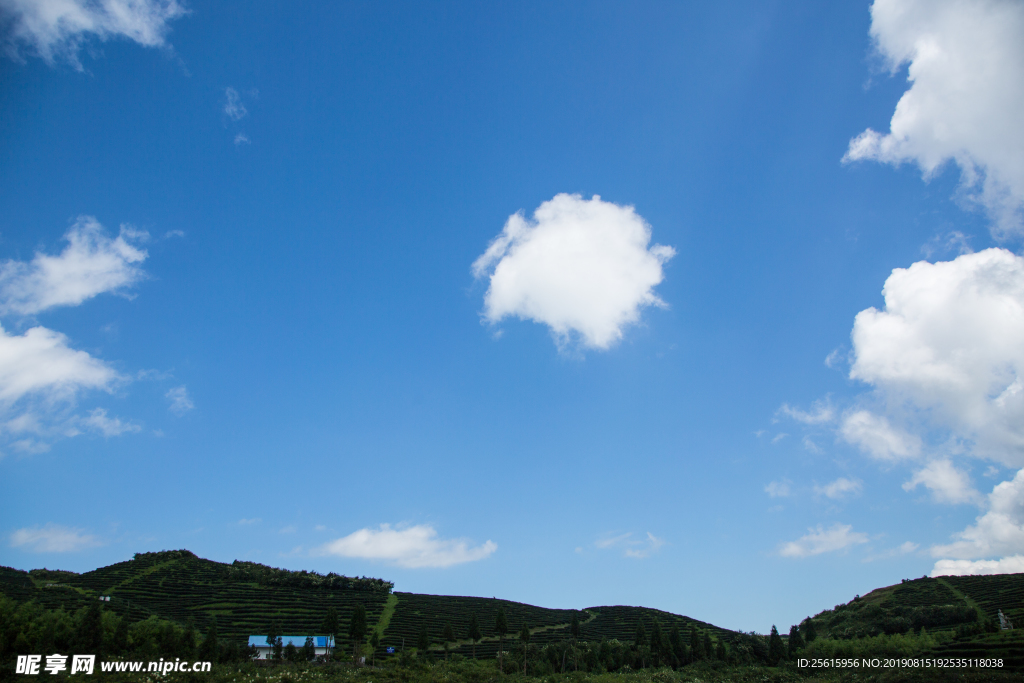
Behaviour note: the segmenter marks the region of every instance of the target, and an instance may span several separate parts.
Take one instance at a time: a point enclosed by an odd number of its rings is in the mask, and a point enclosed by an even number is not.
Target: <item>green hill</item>
[[[977,658],[1003,658],[1013,668],[1024,667],[1024,629],[999,633],[997,616],[1000,609],[1016,626],[1024,626],[1024,574],[1005,575],[925,577],[878,589],[812,617],[817,634],[824,637],[843,640],[904,633],[926,631],[933,634],[948,633],[953,639],[937,647],[931,654],[935,656]]]
[[[494,658],[499,650],[495,622],[498,608],[505,608],[509,630],[506,646],[524,625],[532,629],[531,643],[541,648],[568,640],[572,617],[580,620],[580,640],[595,643],[612,639],[632,643],[640,622],[650,632],[656,621],[665,633],[677,626],[687,636],[692,628],[739,649],[759,648],[756,638],[679,615],[648,608],[621,606],[596,606],[579,610],[549,609],[500,599],[393,592],[393,584],[380,579],[277,569],[250,562],[221,563],[203,559],[186,550],[138,554],[131,560],[81,574],[43,569],[26,572],[0,566],[0,593],[19,603],[34,602],[43,608],[76,611],[103,596],[111,596],[104,608],[135,623],[153,615],[182,625],[191,622],[203,633],[216,621],[220,637],[243,644],[250,635],[266,633],[271,627],[284,634],[319,633],[327,609],[336,608],[344,631],[356,604],[365,607],[368,625],[380,635],[380,655],[389,647],[413,649],[424,626],[435,649],[447,623],[452,625],[457,641],[450,649],[468,656],[474,649],[468,635],[470,621],[475,614],[484,638],[474,647],[478,657]],[[921,578],[878,589],[810,618],[819,637],[839,641],[906,633],[948,634],[934,653],[970,657],[1000,657],[1024,667],[1024,630],[1000,634],[995,626],[998,610],[1024,627],[1024,574],[1009,575]]]
[[[469,622],[475,613],[484,638],[476,645],[477,656],[489,658],[497,655],[498,637],[494,626],[499,606],[505,609],[511,638],[526,624],[533,632],[532,642],[539,646],[568,639],[570,622],[575,613],[581,623],[581,640],[599,641],[603,638],[632,641],[640,619],[649,630],[656,618],[667,632],[674,624],[685,630],[693,626],[729,643],[743,635],[676,614],[641,607],[591,607],[584,610],[549,609],[500,599],[392,592],[393,584],[384,580],[281,570],[249,562],[220,563],[198,557],[187,550],[137,554],[134,559],[81,574],[48,570],[23,571],[0,567],[0,592],[19,602],[34,601],[46,609],[78,610],[100,596],[111,596],[106,608],[135,622],[152,615],[184,624],[191,620],[200,631],[207,630],[215,617],[221,637],[242,642],[273,627],[280,633],[303,634],[319,632],[328,607],[336,608],[342,624],[346,624],[356,603],[364,606],[369,624],[381,635],[380,647],[413,648],[424,625],[432,643],[441,643],[444,626],[450,622],[458,640],[450,650],[468,655],[474,649],[468,638]]]

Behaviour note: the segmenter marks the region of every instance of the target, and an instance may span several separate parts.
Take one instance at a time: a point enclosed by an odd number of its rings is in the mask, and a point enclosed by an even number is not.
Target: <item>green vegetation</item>
[[[392,583],[378,579],[286,571],[248,562],[225,564],[202,559],[185,550],[136,555],[132,560],[83,574],[47,569],[24,572],[0,566],[0,663],[7,668],[17,654],[78,651],[139,660],[186,656],[231,664],[248,658],[247,636],[266,633],[277,668],[308,661],[311,645],[283,647],[279,635],[330,634],[340,641],[322,668],[294,672],[311,680],[330,670],[343,678],[358,675],[353,664],[362,656],[382,674],[411,680],[443,674],[455,683],[463,676],[468,683],[487,680],[486,669],[513,677],[574,676],[597,679],[612,674],[661,676],[670,683],[687,671],[701,671],[707,680],[743,680],[740,671],[772,671],[779,680],[802,679],[808,673],[794,668],[797,658],[915,656],[1003,659],[1008,670],[1024,671],[1024,631],[999,632],[995,619],[999,610],[1020,624],[1024,623],[1024,574],[1015,575],[906,580],[822,612],[781,633],[773,626],[770,636],[731,631],[675,614],[642,607],[602,606],[580,610],[548,609],[497,599],[392,592]],[[442,651],[453,668],[446,670],[436,656]]]

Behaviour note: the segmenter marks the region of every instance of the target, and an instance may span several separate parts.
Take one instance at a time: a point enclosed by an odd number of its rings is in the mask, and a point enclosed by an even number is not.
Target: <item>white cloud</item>
[[[804,445],[805,449],[812,453],[819,454],[823,452],[819,446],[808,436],[805,435],[802,440],[802,444]]]
[[[240,132],[234,137],[234,143],[237,147],[243,144],[251,144],[250,139],[244,133]]]
[[[651,532],[647,532],[643,538],[634,538],[632,531],[622,534],[605,536],[595,541],[594,545],[599,549],[618,549],[622,551],[623,556],[636,559],[643,559],[658,551],[661,547],[665,545],[666,541],[653,535]]]
[[[906,269],[895,269],[884,285],[885,310],[870,308],[857,314],[852,333],[854,358],[849,377],[871,384],[885,405],[900,407],[889,411],[894,420],[926,421],[933,429],[969,443],[969,454],[999,461],[1011,468],[1024,465],[1024,259],[1003,249],[990,249],[942,263],[919,262]],[[849,416],[842,435],[864,446],[878,457],[911,457],[920,449],[907,436],[896,438],[885,434],[889,420],[861,412]]]
[[[0,315],[13,313],[31,315],[56,306],[73,306],[102,293],[123,290],[145,277],[138,265],[147,258],[147,252],[132,244],[146,239],[147,234],[123,225],[117,238],[111,239],[104,234],[102,226],[93,217],[81,216],[63,237],[69,244],[59,256],[52,256],[37,252],[31,262],[8,261],[0,265]]]
[[[509,218],[500,234],[472,266],[477,279],[489,274],[489,287],[485,296],[484,319],[493,324],[511,316],[548,325],[559,345],[564,347],[576,337],[585,348],[608,349],[623,337],[623,329],[638,322],[643,307],[666,305],[652,290],[663,280],[663,264],[676,254],[670,246],[650,245],[651,229],[632,207],[602,201],[598,195],[587,201],[579,195],[559,194],[539,206],[529,222],[520,211]]]
[[[22,547],[34,552],[73,552],[101,545],[100,540],[92,535],[84,534],[82,530],[70,528],[49,523],[42,527],[23,528],[15,531],[10,538],[10,546],[15,547]]]
[[[224,114],[234,121],[237,121],[246,116],[248,112],[242,101],[239,92],[230,86],[225,89],[225,103],[223,109]]]
[[[764,487],[764,491],[772,498],[781,497],[787,497],[791,494],[790,486],[791,482],[787,479],[783,479],[781,480],[771,482]]]
[[[974,524],[954,535],[955,540],[952,544],[935,546],[931,550],[932,556],[937,558],[967,560],[993,558],[1024,554],[1024,468],[1011,480],[996,485],[988,496],[987,511],[976,519]]]
[[[840,477],[834,481],[822,486],[815,485],[814,489],[816,494],[825,496],[831,499],[838,500],[848,496],[855,496],[860,494],[862,490],[862,483],[858,480],[849,479],[844,477]]]
[[[11,444],[15,450],[26,455],[34,455],[50,451],[50,445],[44,442],[38,441],[34,439],[20,439]]]
[[[784,439],[790,435],[787,433],[777,433],[771,440],[771,444],[776,444],[780,442]]]
[[[238,522],[239,525],[251,525],[260,523],[263,520],[260,518],[251,518],[247,519],[240,519]]]
[[[953,159],[961,168],[963,184],[973,200],[981,203],[995,221],[997,234],[1021,230],[1024,205],[1024,126],[1020,126],[1020,113],[1024,108],[1024,4],[1013,0],[875,0],[872,9],[871,34],[878,52],[893,73],[908,63],[910,86],[896,106],[887,135],[868,129],[851,141],[844,161],[868,159],[895,164],[914,161],[928,178],[946,162]]]
[[[78,53],[83,44],[92,37],[101,41],[117,38],[126,38],[146,47],[164,47],[169,22],[187,13],[183,5],[173,0],[0,0],[0,16],[8,26],[8,34],[5,39],[8,55],[19,59],[19,51],[22,46],[51,64],[58,59],[65,59],[81,71]]]
[[[866,543],[868,539],[866,534],[859,532],[851,532],[852,526],[837,523],[825,530],[820,524],[815,528],[808,528],[809,533],[794,541],[786,543],[780,548],[779,555],[786,557],[801,558],[844,549],[856,544]]]
[[[876,459],[891,461],[918,457],[921,449],[921,438],[892,426],[886,416],[879,416],[865,410],[859,410],[845,414],[839,429],[840,436],[849,443],[856,445]]]
[[[82,424],[88,428],[95,430],[107,437],[120,435],[127,432],[138,432],[142,430],[139,425],[129,422],[123,422],[118,418],[108,418],[105,410],[101,408],[96,408],[90,412],[89,417],[82,419]]]
[[[64,335],[43,327],[32,327],[22,335],[10,335],[0,326],[0,401],[8,406],[27,396],[38,396],[49,402],[73,399],[77,392],[84,389],[97,389],[108,390],[122,378],[110,366],[84,352],[70,348]]]
[[[816,402],[812,407],[810,411],[806,411],[784,404],[778,409],[777,413],[791,418],[804,424],[811,425],[817,425],[831,422],[835,417],[835,412],[830,402],[826,400]]]
[[[917,471],[910,480],[903,484],[902,488],[907,491],[915,490],[918,485],[923,485],[931,491],[934,499],[938,502],[954,504],[979,502],[981,496],[971,485],[969,476],[964,472],[955,468],[950,460],[936,460],[927,464],[924,468]]]
[[[976,561],[964,560],[938,560],[929,576],[933,577],[951,575],[986,575],[1024,573],[1024,555],[1016,555],[995,560],[980,560]]]
[[[378,529],[364,528],[320,547],[319,554],[384,561],[406,568],[443,567],[485,559],[496,551],[497,545],[488,539],[483,545],[471,547],[466,539],[438,539],[436,530],[429,525],[418,525],[394,529],[388,524],[381,524]]]
[[[179,417],[194,409],[194,404],[187,391],[186,386],[182,386],[172,388],[164,395],[171,403],[169,410]]]

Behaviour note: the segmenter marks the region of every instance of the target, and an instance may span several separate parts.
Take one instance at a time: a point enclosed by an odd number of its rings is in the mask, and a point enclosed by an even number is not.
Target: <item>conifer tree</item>
[[[817,634],[814,622],[809,616],[801,624],[801,630],[804,641],[809,644],[815,640]]]
[[[716,658],[720,661],[726,661],[728,657],[726,646],[723,640],[719,639],[717,643],[716,652]]]
[[[503,672],[503,637],[508,631],[508,626],[504,608],[503,606],[499,606],[496,617],[495,630],[499,636],[499,670]]]
[[[711,660],[714,656],[714,652],[713,645],[710,633],[704,631],[703,646],[703,650],[705,658]]]
[[[572,640],[572,646],[574,661],[574,670],[578,670],[577,643],[580,633],[580,623],[577,615],[574,611],[570,624],[570,633]],[[564,664],[564,657],[563,659],[563,666]]]
[[[275,627],[272,625],[268,630],[268,634],[266,637],[266,641],[267,645],[271,648],[275,648],[278,640],[277,631]]]
[[[771,666],[777,666],[781,661],[786,653],[780,636],[775,625],[773,625],[770,632],[768,648],[768,664]]]
[[[703,642],[695,626],[691,626],[690,637],[690,655],[691,661],[697,661],[703,659]]]
[[[803,639],[800,633],[799,627],[797,625],[793,625],[790,629],[788,643],[788,655],[790,659],[795,658],[797,651],[801,649],[804,645]]]
[[[128,616],[119,619],[114,635],[112,646],[113,651],[117,654],[126,654],[128,649],[128,637],[129,629]],[[208,661],[212,661],[213,658],[207,658]]]
[[[417,656],[426,656],[429,650],[430,642],[427,625],[423,624],[417,638]]]
[[[375,654],[380,642],[380,638],[379,634],[375,628],[371,633],[370,639],[371,655],[371,668],[374,664],[375,660]]]
[[[200,658],[205,661],[216,661],[218,658],[218,643],[217,624],[216,619],[213,619],[201,643],[199,651]]]
[[[359,652],[367,631],[366,616],[365,608],[361,603],[357,603],[350,619],[348,636],[353,640],[353,662],[358,665]]]
[[[313,661],[315,658],[315,644],[313,636],[306,636],[302,650],[302,659],[306,661]]]
[[[659,620],[655,619],[653,623],[650,640],[650,645],[655,667],[662,665],[663,653],[664,637]]]
[[[524,624],[520,632],[519,636],[523,649],[523,657],[524,663],[523,672],[525,676],[527,672],[528,646],[531,636],[529,627],[525,624]]]
[[[443,629],[442,637],[442,641],[445,653],[445,660],[448,661],[449,648],[449,644],[455,640],[454,632],[450,623],[446,622]]]
[[[471,615],[471,619],[467,635],[473,644],[473,658],[476,658],[475,648],[477,643],[482,637],[476,613],[475,612]]]
[[[102,611],[99,600],[93,600],[89,605],[79,623],[76,636],[77,652],[100,655],[102,650],[103,640]]]
[[[681,631],[678,624],[674,624],[669,633],[669,643],[674,659],[673,666],[679,666],[685,662],[685,647],[682,641]]]
[[[331,649],[334,645],[340,628],[340,624],[337,610],[333,607],[328,607],[321,627],[328,639],[327,646],[327,654],[331,655]]]

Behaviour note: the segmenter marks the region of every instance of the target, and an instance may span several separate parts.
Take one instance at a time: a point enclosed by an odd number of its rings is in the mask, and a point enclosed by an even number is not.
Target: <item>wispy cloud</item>
[[[594,546],[599,549],[616,549],[621,551],[624,557],[639,559],[646,558],[655,553],[666,544],[666,541],[648,532],[642,537],[637,537],[631,532],[620,534],[605,535],[594,542]]]
[[[183,384],[182,386],[172,388],[164,395],[170,402],[169,410],[176,415],[180,417],[194,409],[194,404],[185,387]]]
[[[831,422],[835,417],[835,411],[830,402],[827,400],[816,402],[808,412],[801,409],[793,407],[788,404],[783,404],[778,410],[776,414],[788,417],[801,423],[809,425],[817,425]]]
[[[225,90],[225,100],[223,110],[224,114],[234,121],[238,121],[247,115],[248,112],[243,102],[239,93],[235,88],[227,87]]]
[[[44,526],[19,529],[12,533],[10,539],[10,546],[41,553],[57,553],[74,552],[102,545],[101,541],[95,536],[84,533],[80,530],[49,523]]]
[[[251,144],[251,141],[245,133],[240,132],[236,134],[234,139],[234,143],[237,147],[243,144]]]
[[[901,487],[908,492],[915,489],[922,484],[931,491],[933,497],[937,502],[954,504],[967,503],[979,503],[982,499],[981,494],[974,489],[966,472],[959,470],[948,460],[937,460],[929,463],[923,468],[914,473],[913,477]]]
[[[638,322],[644,306],[666,306],[653,290],[663,279],[663,265],[676,254],[670,246],[650,245],[651,229],[632,207],[602,201],[598,195],[587,201],[579,195],[560,194],[539,206],[530,222],[520,212],[510,216],[501,233],[472,265],[474,277],[490,279],[482,318],[493,325],[510,316],[547,325],[561,349],[576,340],[584,347],[607,350],[621,339],[625,328]]]
[[[384,561],[405,568],[442,568],[487,558],[497,550],[497,546],[491,539],[474,548],[467,539],[447,539],[439,538],[436,530],[430,525],[421,525],[393,528],[388,524],[381,524],[378,529],[365,528],[323,545],[317,550],[315,554]]]
[[[866,533],[852,532],[852,526],[837,523],[825,530],[821,524],[814,528],[809,528],[808,533],[795,541],[787,542],[780,547],[779,554],[784,557],[801,558],[845,549],[853,545],[865,543],[869,540]]]
[[[863,489],[862,482],[858,480],[841,477],[823,486],[815,485],[814,490],[817,495],[822,495],[834,500],[839,500],[848,496],[855,496],[860,494]]]
[[[96,408],[90,412],[88,417],[83,419],[81,422],[85,427],[98,432],[107,437],[116,436],[126,433],[136,433],[141,431],[141,426],[130,422],[123,421],[118,418],[113,418],[107,417],[107,411],[101,408]]]
[[[240,525],[244,526],[256,524],[262,522],[262,518],[250,518],[246,519],[244,518],[236,522]]]
[[[186,14],[185,6],[175,0],[104,0],[100,2],[85,0],[1,0],[0,13],[5,14],[9,32],[4,41],[8,56],[22,60],[20,53],[23,49],[38,56],[51,65],[58,60],[65,60],[76,68],[83,70],[77,54],[89,39],[104,41],[117,38],[128,39],[146,47],[165,47],[170,22]]]
[[[784,497],[788,497],[791,493],[791,484],[792,482],[785,478],[780,480],[771,482],[764,487],[764,491],[773,498]]]
[[[139,266],[149,255],[137,245],[148,238],[148,234],[123,225],[117,238],[109,238],[94,217],[81,216],[64,237],[68,244],[60,254],[55,256],[37,252],[31,262],[9,260],[0,265],[0,314],[16,313],[30,315],[58,306],[74,306],[105,292],[122,292],[144,278],[145,274]]]

